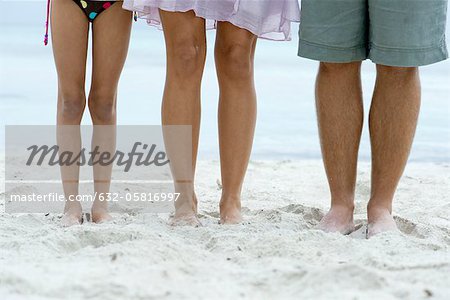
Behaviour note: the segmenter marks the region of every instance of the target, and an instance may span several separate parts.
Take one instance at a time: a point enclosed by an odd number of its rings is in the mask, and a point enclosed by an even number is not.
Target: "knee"
[[[86,101],[84,89],[80,88],[81,89],[64,89],[60,90],[60,101],[59,112],[65,122],[76,123],[80,121],[84,112]]]
[[[320,65],[320,72],[324,73],[337,74],[352,74],[359,73],[361,68],[361,62],[357,61],[359,62],[339,63],[335,63],[321,62]]]
[[[169,65],[171,65],[175,75],[181,79],[185,79],[192,78],[192,76],[199,75],[202,73],[206,55],[206,46],[189,39],[177,42],[170,48],[173,48],[169,52]]]
[[[113,91],[97,89],[93,89],[89,96],[89,109],[92,119],[95,124],[111,124],[115,121],[116,113],[116,93]]]
[[[408,78],[416,76],[418,73],[418,67],[397,67],[393,66],[377,65],[377,72],[378,76],[392,77],[397,78]]]
[[[250,46],[246,46],[238,44],[233,44],[228,46],[224,46],[216,48],[216,58],[218,71],[227,77],[235,80],[240,81],[252,78],[253,74],[253,57],[251,53],[252,50]]]

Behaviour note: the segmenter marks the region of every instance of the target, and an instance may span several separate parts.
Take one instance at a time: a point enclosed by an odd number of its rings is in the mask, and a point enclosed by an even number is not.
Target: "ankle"
[[[175,203],[175,209],[177,213],[186,214],[192,214],[190,213],[196,214],[197,212],[198,203],[195,192],[190,191],[189,193],[181,193],[180,196]]]
[[[174,188],[174,192],[179,194],[179,196],[177,202],[187,202],[189,203],[196,202],[196,195],[194,186],[190,184],[188,185],[189,186],[176,184]]]
[[[74,202],[68,201],[70,202],[66,202],[64,209],[64,213],[74,214],[79,213],[81,216],[82,211],[82,207],[80,203],[78,202]]]
[[[221,196],[221,198],[220,202],[223,203],[233,203],[240,204],[241,200],[241,197],[239,193],[229,193],[223,192]]]
[[[368,204],[367,207],[367,209],[368,215],[373,214],[383,214],[387,212],[390,214],[392,213],[392,203],[389,201],[379,201],[371,199]]]
[[[91,210],[96,210],[100,211],[101,210],[108,210],[108,201],[101,199],[95,199],[92,204],[92,206]]]
[[[334,210],[347,211],[353,213],[355,208],[353,201],[332,201],[330,210]]]
[[[91,212],[92,214],[99,213],[108,212],[108,206],[95,204],[95,201],[91,208]]]
[[[190,193],[194,193],[195,188],[194,183],[193,181],[183,181],[177,180],[179,181],[175,181],[174,186],[175,191],[178,193],[184,193],[188,194]]]

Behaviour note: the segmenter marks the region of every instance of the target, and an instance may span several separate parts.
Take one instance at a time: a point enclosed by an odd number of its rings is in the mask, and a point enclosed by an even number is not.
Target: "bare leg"
[[[223,187],[220,205],[220,223],[225,224],[234,224],[241,222],[241,191],[251,152],[255,128],[256,116],[256,95],[254,83],[254,59],[257,37],[248,31],[237,27],[227,22],[218,23],[215,53],[215,57],[220,90],[219,109],[219,133],[222,181]]]
[[[338,232],[347,234],[354,230],[353,215],[358,152],[363,124],[363,113],[362,92],[360,74],[360,61],[355,63],[337,64],[321,63],[317,80],[316,93],[316,102],[322,153],[331,194],[331,208],[321,221],[318,227],[327,232]]]
[[[92,83],[88,103],[91,116],[94,126],[92,142],[93,148],[98,147],[98,152],[107,152],[114,156],[116,144],[116,113],[117,89],[119,80],[125,61],[127,55],[132,23],[131,12],[122,9],[120,4],[116,3],[111,7],[100,15],[94,22],[93,27],[93,70]],[[108,213],[108,202],[101,199],[106,199],[106,194],[109,193],[112,169],[112,165],[102,166],[98,164],[94,166],[94,185],[97,196],[92,207],[92,221],[98,223],[107,221],[112,218]]]
[[[53,1],[51,24],[53,49],[58,76],[58,105],[57,114],[58,136],[58,143],[61,151],[69,151],[73,153],[79,153],[81,146],[81,140],[79,126],[85,108],[86,98],[84,90],[88,35],[88,22],[83,13],[73,1],[69,0]],[[82,211],[81,203],[67,200],[78,195],[79,179],[79,167],[75,165],[61,168],[61,174],[66,201],[62,223],[65,227],[81,223]],[[66,21],[70,18],[70,22]]]
[[[171,225],[192,225],[196,226],[200,224],[197,218],[197,201],[194,189],[194,181],[198,146],[201,106],[200,101],[201,83],[206,56],[206,42],[205,21],[198,17],[191,11],[185,13],[160,11],[165,36],[167,57],[167,72],[162,109],[162,119],[163,125],[192,125],[192,143],[191,147],[192,159],[192,167],[189,174],[185,174],[186,168],[180,168],[175,164],[171,164],[172,172],[175,183],[175,191],[182,194],[175,205],[175,214],[171,221]],[[166,143],[167,151],[175,151],[170,148],[170,143]]]
[[[392,202],[396,188],[406,165],[415,133],[420,106],[420,82],[418,68],[404,68],[390,67],[377,65],[378,74],[370,114],[370,128],[372,148],[372,186],[371,197],[368,206],[369,237],[380,232],[397,229],[396,224],[392,217]]]

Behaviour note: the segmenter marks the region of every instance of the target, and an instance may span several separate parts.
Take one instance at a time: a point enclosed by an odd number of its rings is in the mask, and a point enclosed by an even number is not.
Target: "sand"
[[[438,164],[410,163],[398,190],[394,210],[401,233],[384,233],[367,240],[355,235],[327,234],[313,229],[327,208],[329,197],[321,161],[263,161],[250,163],[244,194],[244,224],[233,226],[218,226],[219,173],[218,162],[202,160],[199,164],[197,183],[200,202],[200,218],[204,226],[200,228],[181,227],[175,228],[166,225],[167,214],[115,214],[114,223],[99,225],[89,223],[69,228],[61,228],[58,214],[42,214],[0,215],[0,299],[289,299],[449,299],[450,291],[450,197],[449,192],[450,164]],[[356,209],[357,223],[365,223],[365,208],[369,193],[370,166],[362,163],[359,168]],[[6,195],[2,184],[2,199]],[[5,180],[2,171],[1,184]]]

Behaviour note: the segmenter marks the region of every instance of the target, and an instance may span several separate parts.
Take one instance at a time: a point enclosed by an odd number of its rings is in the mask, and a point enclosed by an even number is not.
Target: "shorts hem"
[[[368,58],[374,63],[388,66],[407,67],[418,67],[432,64],[448,59],[448,49],[444,40],[439,46],[422,49],[401,49],[380,47],[372,44]]]
[[[366,46],[360,46],[344,48],[345,47],[335,47],[326,45],[318,44],[310,42],[300,39],[299,42],[298,56],[318,61],[325,62],[344,63],[358,61],[362,61],[368,58]]]

